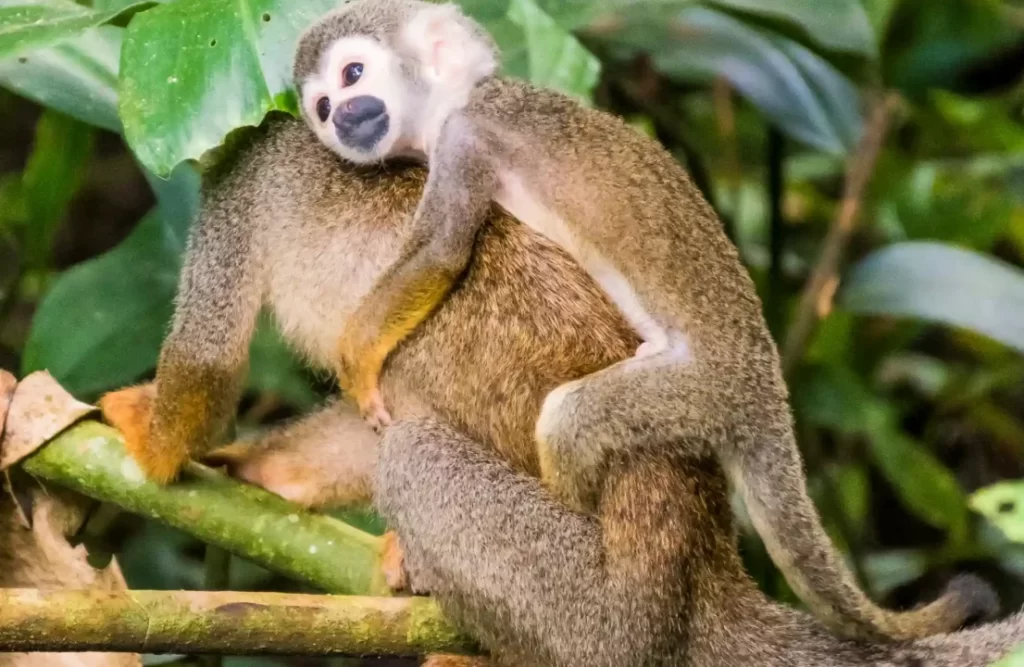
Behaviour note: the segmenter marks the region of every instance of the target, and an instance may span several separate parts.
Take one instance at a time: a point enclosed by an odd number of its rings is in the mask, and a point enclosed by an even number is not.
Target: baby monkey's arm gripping
[[[398,257],[362,301],[344,329],[339,345],[339,380],[343,391],[355,399],[363,416],[376,430],[389,423],[390,417],[382,402],[378,382],[386,358],[395,347],[432,313],[467,267],[477,233],[484,220],[496,186],[496,177],[490,165],[474,147],[468,121],[457,112],[445,121],[430,157],[428,177],[423,196],[415,213],[410,235]]]

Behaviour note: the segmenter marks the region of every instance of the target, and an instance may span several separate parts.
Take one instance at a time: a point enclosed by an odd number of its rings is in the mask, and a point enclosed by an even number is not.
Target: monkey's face
[[[303,115],[322,142],[345,159],[358,164],[382,160],[403,150],[403,113],[411,92],[410,87],[403,84],[401,61],[396,55],[371,38],[353,35],[339,40],[324,54],[321,68],[301,84]]]
[[[382,33],[371,28],[377,0],[363,0],[368,4],[352,3],[343,13],[350,25],[318,56],[318,68],[299,82],[303,115],[320,140],[344,159],[357,163],[373,162],[400,155],[426,157],[448,114],[466,104],[473,86],[497,69],[496,49],[484,31],[462,14],[456,5],[409,3],[400,7],[413,8],[396,26]],[[364,11],[367,19],[357,20]]]

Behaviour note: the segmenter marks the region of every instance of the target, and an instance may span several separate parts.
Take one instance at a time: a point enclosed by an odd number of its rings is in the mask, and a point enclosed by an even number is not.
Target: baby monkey
[[[294,67],[304,117],[321,141],[351,163],[370,163],[403,156],[426,161],[430,169],[425,191],[414,216],[412,238],[348,322],[339,342],[342,384],[374,427],[389,423],[376,385],[387,354],[433,311],[467,266],[478,230],[492,201],[569,252],[601,287],[644,341],[635,357],[555,389],[545,398],[536,427],[542,480],[555,497],[581,512],[596,512],[606,467],[641,451],[695,445],[716,455],[742,494],[756,528],[793,588],[820,618],[841,634],[871,640],[903,640],[954,630],[975,613],[986,594],[972,578],[955,579],[943,600],[911,612],[881,610],[861,591],[833,547],[808,496],[777,350],[765,324],[754,286],[716,216],[683,169],[665,149],[610,114],[586,108],[567,96],[497,76],[498,51],[486,31],[454,7],[413,0],[356,0],[315,23],[300,39]]]

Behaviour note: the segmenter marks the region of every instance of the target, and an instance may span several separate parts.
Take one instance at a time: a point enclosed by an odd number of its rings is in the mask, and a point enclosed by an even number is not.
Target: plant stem
[[[819,320],[830,312],[837,285],[841,261],[856,225],[866,191],[882,149],[891,117],[899,101],[898,94],[883,94],[870,112],[864,134],[848,169],[843,196],[835,218],[824,241],[821,252],[800,300],[795,320],[790,327],[783,346],[783,363],[785,376],[790,378],[800,361]]]

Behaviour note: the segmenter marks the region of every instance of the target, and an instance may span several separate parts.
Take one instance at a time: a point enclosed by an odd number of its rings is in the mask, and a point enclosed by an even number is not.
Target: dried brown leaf
[[[27,376],[15,387],[8,411],[6,423],[0,443],[0,470],[3,470],[33,453],[37,449],[84,416],[94,411],[95,407],[78,401],[67,392],[45,371],[40,371]]]

